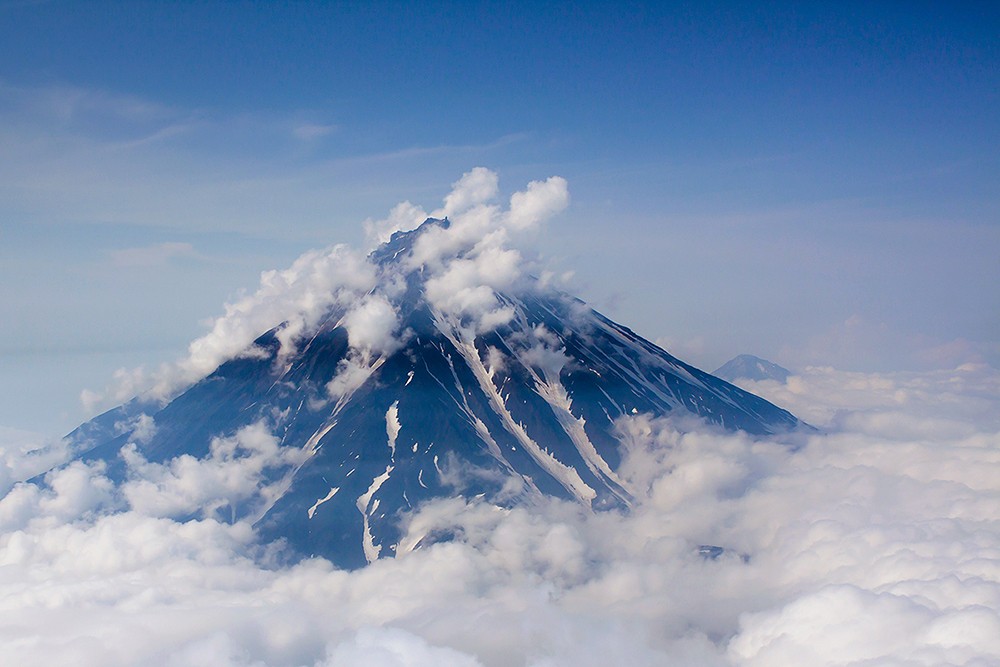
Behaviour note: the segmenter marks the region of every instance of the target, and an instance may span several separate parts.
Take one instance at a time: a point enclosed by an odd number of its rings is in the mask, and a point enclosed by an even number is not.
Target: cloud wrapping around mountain
[[[316,559],[285,567],[254,542],[251,527],[208,518],[186,521],[166,518],[149,503],[133,504],[94,467],[76,463],[49,475],[49,488],[17,483],[0,503],[0,643],[10,664],[307,666],[348,665],[753,665],[808,664],[988,665],[1000,662],[1000,391],[1000,373],[986,366],[965,366],[950,372],[868,375],[814,367],[784,384],[756,387],[827,428],[823,433],[764,439],[688,426],[681,415],[667,420],[637,415],[619,424],[628,453],[618,473],[637,498],[630,513],[591,512],[572,502],[548,500],[506,511],[477,500],[451,499],[430,503],[408,519],[408,540],[446,533],[456,537],[349,573]],[[245,494],[256,467],[274,460],[266,433],[249,433],[217,446],[205,464],[214,476],[233,464],[233,493]],[[21,475],[33,468],[18,447],[3,448],[6,475]],[[161,471],[165,490],[187,488],[189,470],[172,464]]]
[[[233,358],[256,354],[251,344],[262,333],[278,325],[279,361],[295,353],[299,342],[331,317],[342,317],[349,331],[354,363],[343,370],[348,374],[329,392],[334,399],[350,388],[351,382],[381,354],[389,353],[401,343],[394,321],[393,299],[405,289],[404,271],[421,268],[429,303],[445,316],[454,318],[474,332],[489,331],[510,321],[513,311],[498,301],[496,290],[508,288],[524,275],[525,259],[510,243],[565,208],[569,201],[567,181],[559,176],[529,183],[525,191],[513,193],[506,209],[491,203],[498,195],[498,174],[478,166],[454,183],[441,208],[431,213],[430,217],[449,219],[450,225],[430,228],[416,240],[412,255],[388,273],[371,263],[365,254],[343,245],[305,252],[288,269],[264,271],[257,291],[225,305],[225,313],[213,321],[209,332],[191,343],[186,357],[173,364],[165,364],[151,372],[143,368],[118,370],[111,385],[103,391],[84,390],[80,397],[89,412],[123,403],[138,395],[163,402]],[[393,208],[387,220],[365,223],[373,235],[387,239],[395,231],[411,229],[428,217],[421,208],[405,201]]]
[[[147,461],[134,443],[128,443],[120,454],[128,467],[129,480],[119,489],[129,508],[147,516],[180,518],[196,516],[209,518],[231,516],[242,503],[254,505],[252,515],[256,516],[282,493],[281,482],[266,484],[263,472],[272,468],[289,472],[309,456],[300,448],[282,446],[278,438],[273,435],[265,422],[259,421],[241,429],[229,437],[212,438],[207,457],[201,458],[183,454],[164,464]]]

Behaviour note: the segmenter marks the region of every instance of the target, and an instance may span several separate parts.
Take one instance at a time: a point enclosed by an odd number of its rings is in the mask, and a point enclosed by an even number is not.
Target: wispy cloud
[[[458,155],[485,152],[509,146],[526,140],[531,137],[531,133],[513,133],[501,137],[495,140],[479,144],[443,144],[431,146],[415,146],[391,151],[354,155],[335,159],[336,163],[342,164],[381,163],[406,161],[443,154]]]
[[[346,213],[348,221],[361,220],[376,200],[418,182],[423,186],[430,173],[439,183],[476,158],[523,141],[527,135],[507,135],[486,143],[422,146],[384,150],[385,141],[360,139],[331,118],[329,110],[294,109],[278,113],[257,111],[178,107],[132,95],[70,85],[20,86],[0,82],[0,139],[6,148],[0,155],[0,189],[4,196],[0,212],[16,210],[20,217],[47,221],[154,226],[173,229],[204,228],[207,220],[214,229],[257,233],[286,238],[290,233],[313,237],[321,230],[328,239],[330,220],[345,216],[344,205],[355,207]],[[391,188],[373,189],[369,176],[372,171],[396,168],[402,173]],[[419,161],[420,171],[402,171]]]
[[[175,259],[205,259],[205,257],[196,251],[191,243],[183,242],[166,242],[152,245],[118,249],[109,251],[112,262],[118,266],[129,267],[149,267],[162,266]]]
[[[137,96],[100,89],[64,84],[29,87],[12,85],[0,80],[0,112],[6,121],[48,129],[49,131],[88,136],[113,142],[132,134],[149,134],[163,128],[190,124],[204,113],[199,111],[182,109]]]
[[[337,126],[332,124],[303,123],[294,126],[291,133],[297,138],[304,141],[311,141],[323,138],[329,135],[337,130]]]

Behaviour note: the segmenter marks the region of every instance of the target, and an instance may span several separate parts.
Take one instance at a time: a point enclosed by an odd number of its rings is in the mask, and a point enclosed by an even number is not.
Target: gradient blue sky
[[[721,4],[623,3],[108,3],[0,2],[0,425],[59,435],[87,416],[77,402],[81,389],[105,387],[115,369],[175,359],[240,288],[254,289],[261,270],[286,266],[304,250],[337,242],[364,244],[361,220],[383,217],[394,203],[407,199],[432,210],[460,175],[478,164],[499,172],[505,193],[552,174],[568,178],[573,204],[538,238],[538,248],[561,270],[576,270],[575,291],[601,310],[708,371],[741,351],[756,353],[793,368],[815,363],[862,370],[950,367],[972,361],[1000,364],[1000,11],[991,3]]]

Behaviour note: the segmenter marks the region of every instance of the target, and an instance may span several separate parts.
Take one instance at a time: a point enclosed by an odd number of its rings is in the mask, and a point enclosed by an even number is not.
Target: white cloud
[[[477,660],[452,649],[440,647],[432,647],[422,638],[398,629],[362,628],[355,636],[332,648],[322,667],[353,667],[359,665],[365,665],[369,667],[418,667],[422,665],[436,665],[440,667],[481,667],[481,663]]]
[[[538,325],[531,330],[532,335],[530,339],[526,341],[525,349],[519,353],[521,361],[526,365],[541,370],[546,380],[558,380],[561,371],[570,361],[560,339],[543,325]]]
[[[241,429],[231,436],[213,438],[208,456],[201,460],[185,453],[164,463],[148,462],[134,443],[127,445],[122,454],[128,467],[129,480],[122,485],[121,492],[130,507],[139,513],[159,517],[185,517],[193,514],[235,522],[237,518],[254,517],[258,511],[269,505],[280,493],[281,481],[264,484],[264,472],[291,468],[303,462],[309,454],[297,448],[283,447],[262,421]]]
[[[485,326],[487,319],[505,325],[513,314],[499,303],[496,292],[511,285],[520,275],[520,255],[517,251],[498,248],[490,248],[470,259],[455,259],[449,262],[443,271],[427,280],[425,290],[426,297],[433,307],[445,313],[461,317],[467,315],[480,322],[480,330],[489,330],[495,327]]]
[[[64,467],[46,473],[44,487],[24,482],[16,484],[0,501],[0,530],[7,531],[21,530],[38,517],[43,517],[45,525],[51,525],[55,522],[75,521],[114,504],[114,486],[103,474],[104,464],[85,464],[75,460]]]
[[[527,190],[515,193],[511,198],[509,211],[506,217],[506,223],[512,228],[518,230],[531,228],[554,215],[567,207],[569,203],[568,185],[566,180],[560,177],[552,177],[544,181],[533,181],[528,184]]]
[[[141,413],[133,418],[114,423],[115,434],[119,435],[130,432],[130,436],[131,441],[139,444],[145,444],[149,442],[155,434],[157,429],[154,418],[144,413]]]
[[[87,390],[80,396],[88,410],[123,402],[143,392],[156,399],[165,399],[213,371],[223,362],[241,355],[260,354],[250,346],[256,338],[277,325],[282,325],[276,334],[280,347],[278,355],[279,361],[294,352],[300,338],[320,324],[338,306],[345,309],[371,290],[376,280],[375,269],[362,254],[340,244],[326,249],[305,252],[286,270],[263,271],[257,291],[225,305],[225,314],[215,319],[209,332],[189,345],[187,356],[175,364],[167,364],[152,372],[143,368],[118,370],[111,386],[102,392]]]
[[[784,407],[817,426],[836,426],[841,419],[850,422],[846,427],[851,428],[868,415],[872,421],[885,423],[883,435],[911,437],[921,433],[936,436],[933,420],[942,420],[947,434],[975,428],[966,423],[969,419],[982,420],[984,406],[991,404],[995,395],[1000,394],[1000,378],[990,366],[983,364],[964,364],[954,369],[918,372],[865,373],[839,370],[822,366],[808,367],[788,378],[787,382],[739,380],[739,385]],[[1000,414],[993,423],[1000,429]],[[905,418],[892,419],[900,411]],[[815,396],[822,396],[822,401],[815,400]]]
[[[683,433],[671,421],[635,416],[621,423],[629,453],[619,473],[637,499],[631,513],[591,512],[572,502],[549,500],[504,511],[477,500],[447,499],[424,506],[409,522],[409,543],[435,530],[452,529],[457,541],[424,547],[354,572],[340,572],[319,559],[285,567],[253,562],[250,525],[206,520],[183,523],[134,511],[107,513],[114,505],[100,471],[75,464],[53,478],[52,490],[19,484],[0,504],[17,521],[0,535],[0,636],[6,659],[16,664],[149,665],[208,664],[324,667],[345,664],[433,665],[575,665],[992,664],[1000,660],[1000,523],[995,509],[1000,498],[1000,373],[982,365],[949,372],[869,376],[815,368],[789,397],[829,417],[829,432],[792,437],[792,443],[710,430]],[[257,439],[228,439],[201,465],[242,469],[245,457],[272,456],[274,443],[263,430]],[[172,463],[151,474],[169,498],[178,489]],[[702,544],[726,549],[714,558],[698,555]],[[214,481],[220,499],[228,482]]]
[[[0,427],[0,494],[6,494],[16,482],[24,481],[45,472],[67,461],[71,455],[66,440],[50,440],[33,433],[4,427]]]
[[[400,325],[396,309],[382,294],[369,294],[355,304],[341,320],[341,324],[347,329],[349,349],[346,355],[338,364],[334,376],[325,386],[327,396],[337,402],[334,408],[335,414],[355,391],[363,385],[386,357],[396,351],[406,339],[408,332],[397,333]]]
[[[398,315],[394,306],[382,295],[374,294],[365,297],[343,317],[343,326],[347,329],[349,343],[351,347],[385,355],[396,350],[400,343],[395,334],[399,326]]]
[[[344,359],[339,362],[334,376],[325,387],[328,396],[338,402],[338,406],[344,404],[356,390],[364,384],[374,371],[375,364],[380,362],[381,357],[373,358],[370,351],[351,350]]]
[[[994,657],[1000,655],[1000,618],[993,610],[969,608],[956,610],[936,608],[910,596],[881,593],[849,585],[827,587],[797,599],[780,610],[750,615],[743,620],[743,631],[730,647],[731,656],[741,664],[751,666],[804,664],[832,666],[891,660],[891,664],[941,665],[946,664],[957,665],[985,659],[983,649]]]
[[[499,179],[497,174],[483,167],[476,167],[466,173],[452,185],[453,189],[445,198],[443,207],[434,212],[434,217],[454,217],[488,202],[497,196]]]
[[[524,273],[524,259],[519,251],[509,246],[513,236],[536,226],[568,205],[567,181],[559,177],[529,183],[527,190],[512,195],[508,211],[487,203],[497,196],[498,175],[479,166],[463,176],[445,200],[445,206],[431,215],[449,215],[451,226],[429,229],[417,239],[412,255],[405,267],[410,268],[424,267],[430,274],[425,283],[427,300],[438,312],[472,326],[477,331],[488,331],[508,323],[513,317],[512,309],[498,300],[497,292],[513,286]]]

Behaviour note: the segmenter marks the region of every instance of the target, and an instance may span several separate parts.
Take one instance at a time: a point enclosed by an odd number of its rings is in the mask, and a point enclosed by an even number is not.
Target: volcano
[[[773,380],[784,384],[792,373],[787,369],[771,361],[750,354],[740,354],[713,371],[713,375],[717,376],[732,382],[743,379],[755,381]]]
[[[796,428],[800,422],[785,410],[686,363],[517,266],[518,255],[503,247],[502,237],[442,218],[429,218],[417,228],[396,234],[366,257],[373,281],[347,301],[334,299],[308,327],[281,322],[203,378],[168,399],[136,398],[85,423],[68,436],[82,461],[102,461],[110,477],[134,491],[190,470],[189,481],[208,474],[226,489],[195,508],[178,506],[173,515],[250,522],[263,542],[281,541],[297,557],[320,556],[352,569],[441,538],[433,535],[402,541],[404,516],[429,499],[460,495],[510,506],[544,494],[571,499],[596,510],[629,507],[631,493],[617,472],[625,452],[618,421],[630,415],[693,415],[714,426],[764,435]],[[251,471],[251,491],[215,473],[226,468]]]

